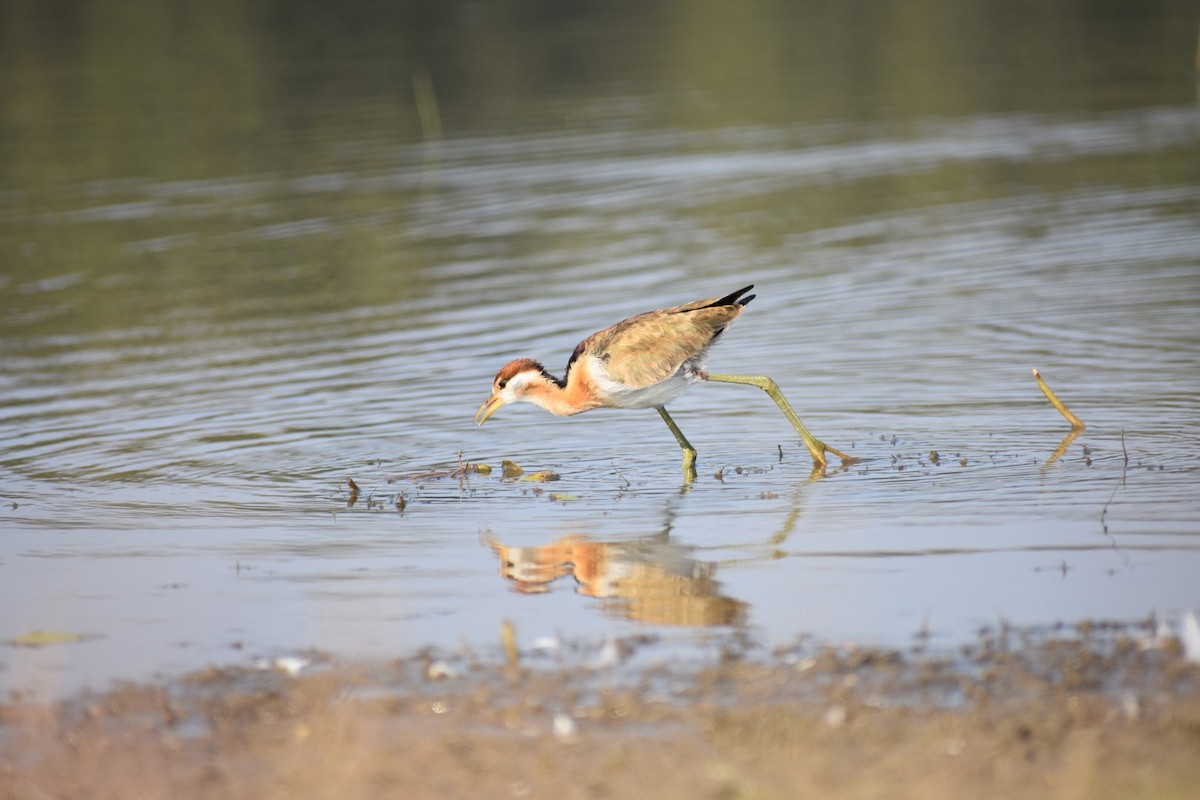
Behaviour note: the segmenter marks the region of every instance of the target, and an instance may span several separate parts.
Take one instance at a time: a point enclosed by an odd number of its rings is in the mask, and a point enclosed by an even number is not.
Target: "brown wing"
[[[610,377],[632,388],[643,388],[667,379],[678,371],[685,361],[701,355],[724,329],[740,315],[753,296],[741,298],[752,287],[748,286],[726,296],[702,300],[663,310],[649,312],[630,318],[591,336],[580,343],[572,357],[572,362],[586,351],[605,362]]]
[[[666,310],[667,312],[690,311],[704,308],[733,305],[744,306],[754,299],[756,295],[743,296],[752,289],[754,285],[749,285],[721,297],[702,300],[697,301]]]

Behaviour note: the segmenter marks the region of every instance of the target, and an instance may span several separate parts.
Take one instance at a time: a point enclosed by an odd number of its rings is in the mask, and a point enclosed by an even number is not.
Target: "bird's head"
[[[503,405],[524,402],[536,403],[537,392],[546,390],[547,384],[555,383],[541,364],[531,359],[526,358],[515,360],[505,365],[497,374],[493,383],[491,396],[479,409],[474,417],[475,425],[480,426]]]

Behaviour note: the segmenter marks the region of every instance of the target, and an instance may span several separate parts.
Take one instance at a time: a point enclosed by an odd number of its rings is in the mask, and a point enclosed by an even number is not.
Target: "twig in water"
[[[625,477],[613,462],[613,468],[614,472],[618,479],[622,481],[624,485],[622,490],[629,488],[631,486],[631,482]]]
[[[1063,404],[1041,377],[1036,367],[1033,371],[1033,375],[1039,387],[1049,401],[1063,416],[1071,425],[1073,430],[1082,430],[1086,427],[1084,423]]]

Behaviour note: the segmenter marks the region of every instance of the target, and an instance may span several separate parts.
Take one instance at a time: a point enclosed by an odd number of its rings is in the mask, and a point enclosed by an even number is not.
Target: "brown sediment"
[[[0,706],[0,797],[316,798],[560,797],[901,798],[997,797],[1191,798],[1200,780],[1200,667],[1186,659],[1178,642],[1133,629],[1109,631],[1095,622],[1044,640],[990,632],[953,654],[851,647],[797,647],[754,661],[731,652],[710,666],[600,669],[536,659],[440,668],[432,681],[428,654],[383,665],[329,663],[296,677],[274,670],[216,669],[167,684],[130,685],[105,693],[46,705],[16,698]]]

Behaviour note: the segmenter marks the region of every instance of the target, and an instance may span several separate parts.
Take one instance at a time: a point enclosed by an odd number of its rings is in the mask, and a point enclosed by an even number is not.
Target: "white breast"
[[[676,373],[666,380],[644,388],[632,388],[610,378],[602,362],[592,357],[589,371],[595,387],[603,397],[605,407],[638,409],[643,408],[654,408],[667,405],[681,395],[686,388],[700,379],[696,372],[700,365],[687,361]]]

